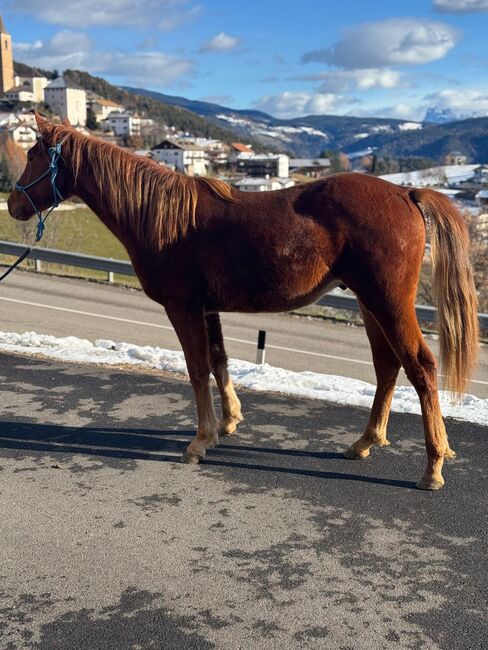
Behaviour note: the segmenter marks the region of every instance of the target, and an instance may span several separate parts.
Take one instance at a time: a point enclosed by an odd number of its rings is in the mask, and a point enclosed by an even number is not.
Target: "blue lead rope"
[[[49,156],[50,163],[48,169],[39,177],[27,185],[22,185],[17,182],[14,187],[26,196],[38,218],[35,243],[39,242],[43,235],[45,228],[45,222],[47,218],[56,207],[58,207],[59,203],[64,200],[56,184],[56,180],[58,172],[59,160],[61,156],[61,148],[64,140],[49,148],[47,152]],[[51,206],[48,210],[45,215],[38,209],[28,192],[28,190],[45,178],[49,175],[52,190],[53,198]],[[32,251],[32,247],[28,247],[22,254],[0,277],[0,282],[12,272],[21,262],[25,260]]]
[[[45,229],[45,221],[52,211],[58,206],[60,202],[64,200],[56,184],[56,180],[58,172],[59,159],[61,154],[62,141],[54,146],[49,148],[48,151],[50,162],[48,169],[39,177],[27,185],[22,185],[17,182],[14,187],[26,196],[34,210],[38,218],[36,237],[36,242],[40,241]],[[42,180],[50,175],[50,181],[52,190],[53,198],[52,204],[44,216],[35,204],[27,190],[28,190]]]

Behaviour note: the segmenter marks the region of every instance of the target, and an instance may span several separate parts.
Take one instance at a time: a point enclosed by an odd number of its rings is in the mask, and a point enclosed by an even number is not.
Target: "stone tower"
[[[14,86],[14,77],[13,62],[12,43],[11,36],[7,32],[2,18],[0,15],[0,96]]]

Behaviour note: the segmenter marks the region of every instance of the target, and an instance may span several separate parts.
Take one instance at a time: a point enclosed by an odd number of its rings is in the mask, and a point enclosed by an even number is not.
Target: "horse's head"
[[[62,141],[69,133],[66,127],[70,127],[69,122],[63,122],[62,128],[66,134],[61,133],[60,125],[52,125],[47,120],[36,113],[36,119],[39,130],[39,137],[37,142],[28,152],[26,166],[16,185],[25,188],[25,192],[17,187],[12,191],[8,199],[8,209],[12,217],[18,220],[27,221],[35,214],[34,205],[39,212],[48,208],[56,202],[51,181],[50,166],[52,161],[50,150]],[[72,196],[73,179],[63,160],[63,150],[57,160],[57,173],[55,181],[55,185],[63,199]]]

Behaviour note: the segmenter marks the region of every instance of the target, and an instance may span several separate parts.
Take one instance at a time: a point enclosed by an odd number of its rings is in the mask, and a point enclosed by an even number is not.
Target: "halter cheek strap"
[[[45,172],[32,182],[26,185],[22,185],[17,182],[14,187],[24,194],[30,203],[38,218],[36,238],[36,242],[41,240],[45,227],[45,222],[50,213],[58,206],[60,202],[64,200],[62,195],[57,186],[56,182],[62,145],[64,140],[47,149],[50,162],[48,167]],[[53,198],[51,206],[48,210],[45,215],[38,209],[28,191],[31,188],[48,176],[50,177],[51,186]]]
[[[14,187],[26,196],[35,212],[38,218],[36,237],[36,242],[41,240],[45,227],[45,222],[50,213],[64,200],[62,195],[57,186],[56,182],[59,164],[59,159],[61,156],[61,148],[66,139],[47,149],[49,159],[49,166],[47,170],[36,179],[27,185],[22,185],[17,182]],[[28,191],[31,188],[49,175],[52,190],[53,198],[51,206],[48,210],[45,215],[38,209]],[[27,258],[32,251],[30,246],[0,277],[0,282],[11,273],[23,260]]]

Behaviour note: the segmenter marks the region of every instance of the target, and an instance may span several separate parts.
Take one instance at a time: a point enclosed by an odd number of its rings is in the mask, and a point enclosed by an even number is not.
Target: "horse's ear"
[[[71,126],[71,124],[68,118],[67,117],[63,119],[62,122],[63,125],[69,127]]]
[[[49,123],[41,114],[36,111],[35,113],[35,117],[38,128],[41,135],[48,131],[50,126],[51,126]]]

